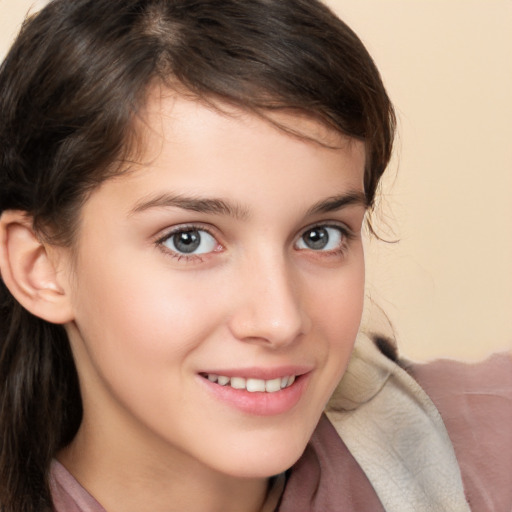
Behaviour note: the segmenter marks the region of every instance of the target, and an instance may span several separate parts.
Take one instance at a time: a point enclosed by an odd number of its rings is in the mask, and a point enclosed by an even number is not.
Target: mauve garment
[[[406,368],[432,398],[444,420],[458,459],[468,500],[473,512],[512,512],[512,358],[507,355],[496,355],[482,363],[468,364],[442,360],[422,365],[407,364]],[[301,459],[288,472],[286,484],[278,512],[385,512],[370,483],[326,417],[322,417]],[[57,512],[106,512],[59,463],[53,463],[51,472],[52,492]]]
[[[483,363],[472,365],[451,362],[446,360],[423,366],[413,366],[410,370],[411,375],[422,385],[440,411],[454,447],[461,471],[468,501],[473,512],[512,512],[512,354],[494,356]]]

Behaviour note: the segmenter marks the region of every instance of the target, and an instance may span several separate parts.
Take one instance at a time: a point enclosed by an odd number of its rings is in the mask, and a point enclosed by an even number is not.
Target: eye
[[[195,255],[208,253],[214,251],[219,244],[215,238],[209,233],[203,229],[186,228],[172,233],[160,241],[161,245],[172,251],[181,255]]]
[[[308,229],[299,239],[296,244],[297,249],[307,249],[315,251],[334,251],[342,248],[346,237],[346,234],[341,227],[325,226],[315,226],[315,227]]]

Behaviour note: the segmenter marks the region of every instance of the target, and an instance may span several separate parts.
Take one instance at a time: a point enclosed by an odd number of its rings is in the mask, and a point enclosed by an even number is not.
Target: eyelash
[[[177,234],[196,231],[206,233],[217,242],[217,247],[222,247],[221,243],[217,241],[217,237],[211,230],[204,226],[191,224],[192,225],[180,225],[167,232],[155,241],[156,246],[160,248],[165,254],[177,259],[178,261],[191,262],[203,262],[205,258],[214,253],[223,252],[217,249],[199,254],[195,253],[185,254],[166,247],[164,244]],[[341,241],[339,248],[325,251],[308,248],[296,248],[297,251],[309,251],[320,257],[338,256],[346,254],[350,241],[355,237],[352,231],[345,226],[337,224],[328,223],[322,224],[321,223],[312,225],[302,230],[300,235],[294,245],[295,246],[307,233],[317,229],[335,229],[340,233]]]
[[[202,253],[198,254],[194,253],[188,254],[177,252],[163,245],[174,236],[181,233],[198,231],[207,233],[211,237],[217,242],[217,246],[222,246],[217,240],[216,235],[208,228],[202,225],[192,225],[181,225],[174,228],[167,232],[156,240],[155,243],[164,253],[180,261],[189,262],[203,262],[205,257],[212,253],[221,252],[220,250],[215,249],[206,253]]]
[[[297,249],[298,251],[307,250],[319,257],[343,256],[348,250],[350,242],[355,238],[355,234],[347,227],[343,225],[331,223],[318,223],[310,226],[304,229],[301,233],[296,244],[309,232],[311,232],[316,229],[335,229],[340,233],[341,239],[339,247],[331,250],[326,250],[326,251],[310,249],[311,248]]]

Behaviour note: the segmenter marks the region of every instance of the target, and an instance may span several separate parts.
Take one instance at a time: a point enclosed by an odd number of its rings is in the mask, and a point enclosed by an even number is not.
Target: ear
[[[3,281],[17,301],[26,309],[33,314],[49,322],[60,324],[70,322],[73,318],[69,294],[66,290],[67,273],[58,267],[62,261],[61,257],[64,250],[44,244],[38,237],[33,228],[32,218],[22,211],[6,210],[0,217],[0,270]]]

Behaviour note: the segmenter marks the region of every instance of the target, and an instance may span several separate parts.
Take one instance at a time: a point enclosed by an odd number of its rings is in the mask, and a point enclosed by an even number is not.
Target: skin
[[[310,211],[335,196],[363,195],[364,144],[350,140],[301,115],[278,114],[276,120],[319,142],[293,136],[254,115],[225,106],[226,114],[180,96],[152,91],[139,130],[145,151],[126,173],[105,182],[85,201],[75,247],[58,255],[73,318],[66,326],[76,361],[83,395],[84,419],[76,438],[58,458],[109,512],[189,510],[194,511],[258,511],[263,504],[269,477],[288,468],[300,457],[326,403],[346,367],[359,326],[363,302],[364,258],[360,231],[365,212],[363,199],[331,211]],[[277,368],[290,365],[304,367],[309,375],[295,406],[279,414],[261,415],[243,411],[213,395],[199,372],[243,368]],[[164,239],[177,226],[209,230],[212,239],[203,233],[202,253],[185,256],[175,251],[174,239]],[[172,204],[161,196],[223,199],[231,208],[198,213]],[[310,249],[303,235],[313,226],[329,225],[330,243],[327,249]]]

